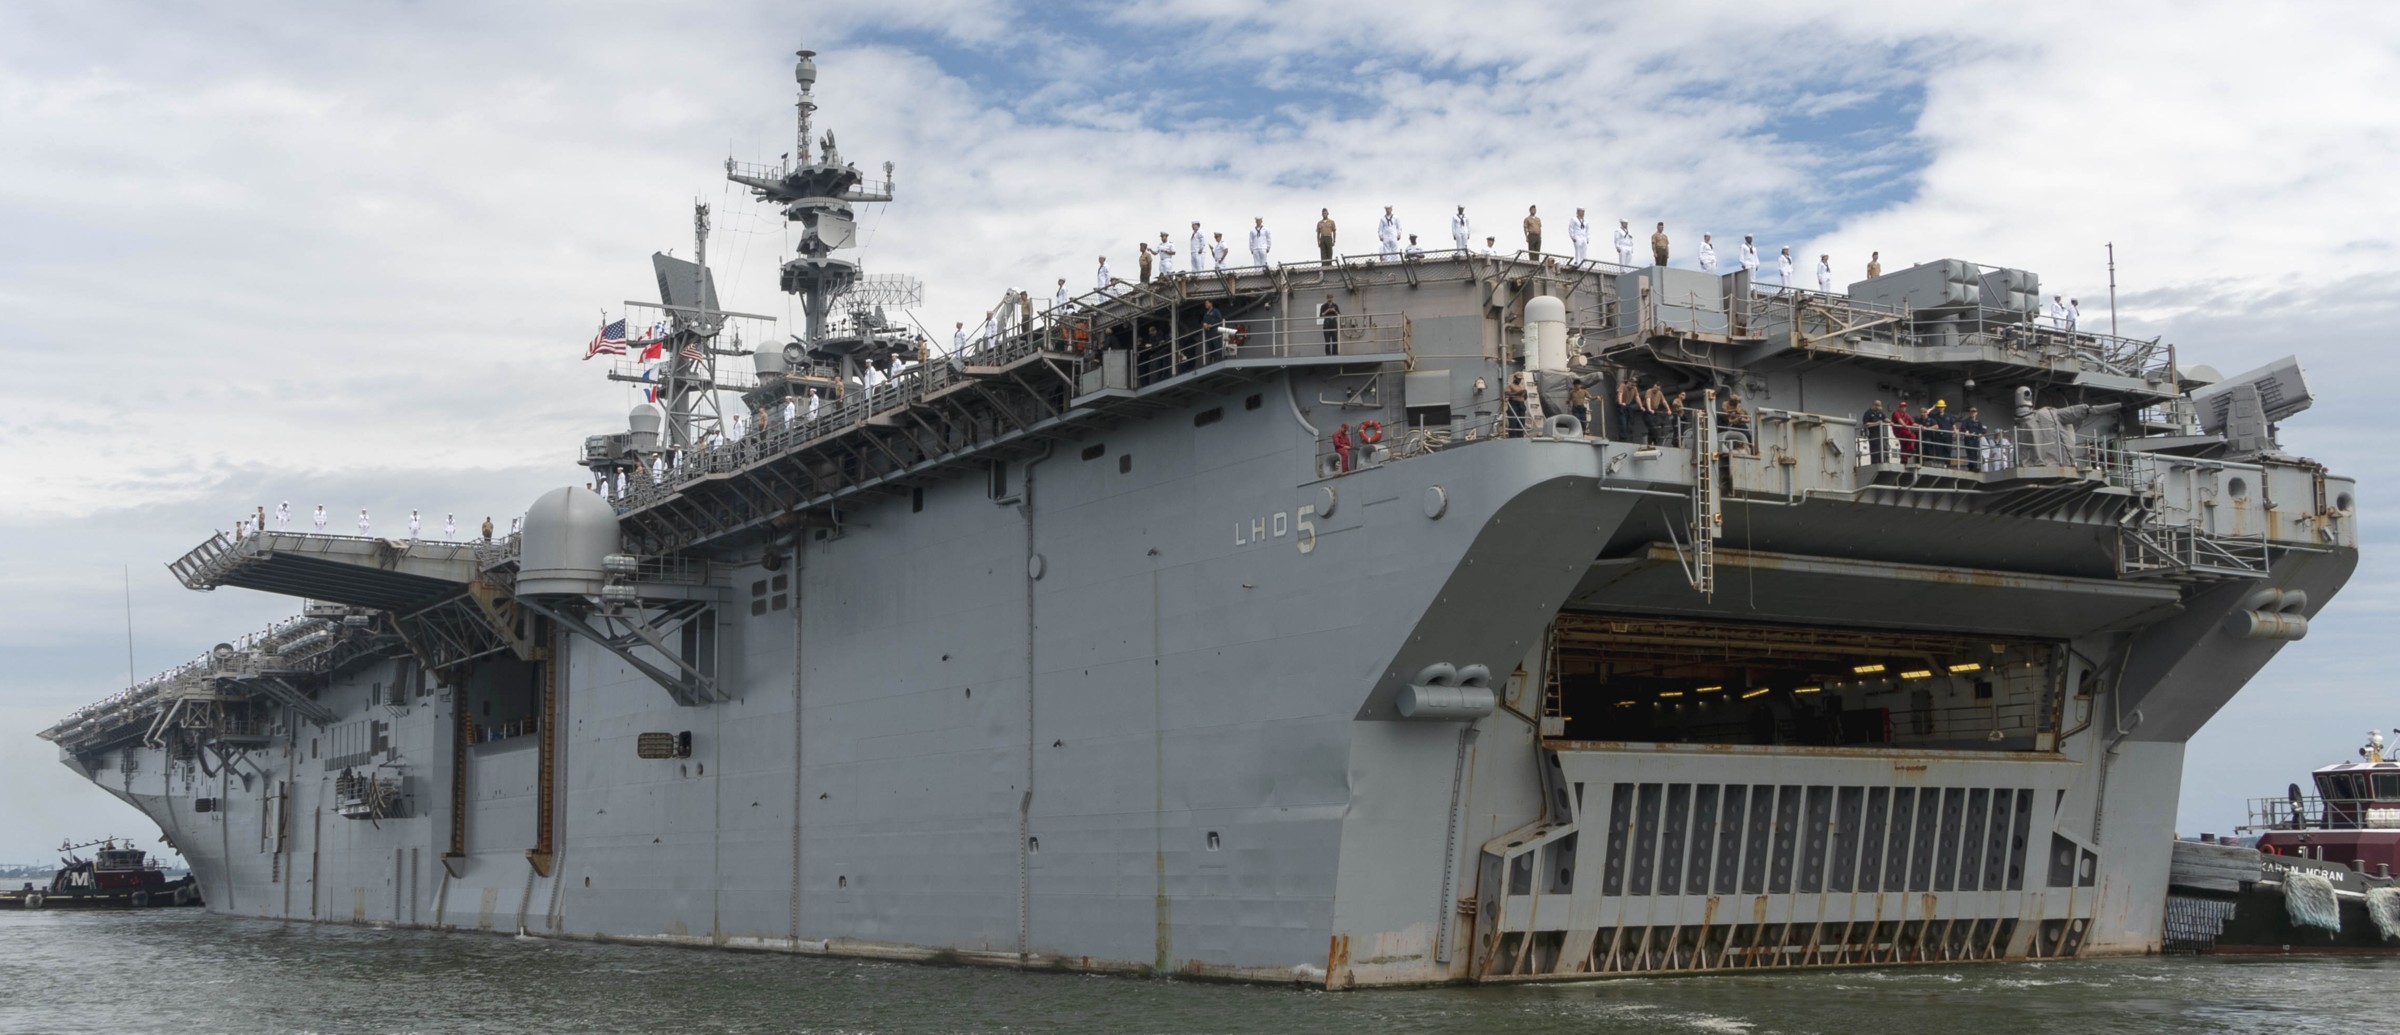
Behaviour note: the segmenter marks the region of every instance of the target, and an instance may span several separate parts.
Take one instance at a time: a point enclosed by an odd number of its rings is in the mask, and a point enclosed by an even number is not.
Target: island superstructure
[[[461,544],[257,530],[212,537],[170,566],[187,587],[275,592],[303,600],[298,617],[83,710],[45,732],[69,765],[152,816],[190,862],[209,909],[236,915],[1354,987],[1742,969],[2093,956],[2159,949],[2183,744],[2329,601],[2356,565],[2354,484],[2274,439],[2310,399],[2296,361],[2225,379],[2162,344],[2047,325],[2032,272],[1941,259],[1822,293],[1754,283],[1749,273],[1470,254],[1257,265],[1109,287],[1052,308],[1015,295],[994,335],[959,355],[931,355],[899,316],[919,288],[851,261],[857,207],[894,198],[812,133],[814,56],[802,52],[798,160],[725,171],[792,221],[801,243],[778,276],[806,313],[799,332],[740,349],[705,264],[656,256],[666,388],[577,452],[588,474],[531,502],[522,534]],[[1981,411],[1984,434],[1872,421],[1877,401]],[[1657,420],[1619,421],[1614,387],[1622,379],[1671,401]],[[1569,412],[1574,383],[1593,391],[1590,424]]]

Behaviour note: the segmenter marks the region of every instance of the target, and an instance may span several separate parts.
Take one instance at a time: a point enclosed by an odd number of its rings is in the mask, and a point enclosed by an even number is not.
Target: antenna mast
[[[820,362],[831,368],[832,390],[863,386],[863,374],[871,363],[888,368],[902,345],[882,326],[849,326],[831,334],[828,319],[834,302],[858,286],[863,274],[858,263],[831,254],[857,245],[855,204],[890,202],[893,193],[888,162],[885,181],[868,181],[855,165],[842,161],[832,132],[813,141],[814,84],[818,76],[813,50],[796,51],[798,162],[792,166],[767,169],[726,161],[727,179],[750,188],[755,199],[780,206],[785,219],[801,226],[798,252],[781,267],[781,290],[799,297],[805,320],[793,349],[795,379],[803,375],[799,367]]]

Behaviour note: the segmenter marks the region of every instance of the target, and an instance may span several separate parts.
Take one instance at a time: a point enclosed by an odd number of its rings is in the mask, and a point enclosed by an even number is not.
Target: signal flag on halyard
[[[646,402],[654,403],[658,401],[659,388],[655,384],[659,372],[657,366],[651,366],[644,369],[642,379],[650,384],[644,388]]]
[[[625,320],[619,319],[603,326],[587,348],[586,360],[602,354],[623,356],[626,352]]]
[[[655,361],[662,358],[663,344],[663,339],[648,342],[639,357],[639,361],[648,362]]]

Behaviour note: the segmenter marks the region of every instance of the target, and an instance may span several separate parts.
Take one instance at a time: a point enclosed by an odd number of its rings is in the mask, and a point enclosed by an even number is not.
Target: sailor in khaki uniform
[[[1336,238],[1336,222],[1330,217],[1329,209],[1321,209],[1321,217],[1315,227],[1315,235],[1320,251],[1321,262],[1330,263],[1333,257]]]
[[[1523,222],[1523,228],[1528,252],[1538,255],[1541,251],[1542,224],[1536,206],[1528,206],[1528,213]]]

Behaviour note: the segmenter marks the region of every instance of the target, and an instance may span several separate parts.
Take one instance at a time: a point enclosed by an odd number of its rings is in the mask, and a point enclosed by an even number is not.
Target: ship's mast
[[[800,225],[801,239],[796,255],[782,266],[781,290],[799,297],[804,318],[799,344],[811,351],[825,341],[832,302],[858,285],[862,271],[857,263],[831,256],[834,251],[855,247],[855,204],[891,201],[890,164],[885,165],[886,180],[870,183],[855,166],[842,161],[832,132],[825,133],[819,146],[813,146],[813,90],[817,75],[813,50],[799,50],[796,55],[798,146],[795,164],[770,169],[744,166],[729,158],[726,164],[728,180],[749,187],[756,199],[780,205],[786,220]],[[835,364],[843,382],[855,382],[861,374],[861,353],[842,349],[823,358]]]

